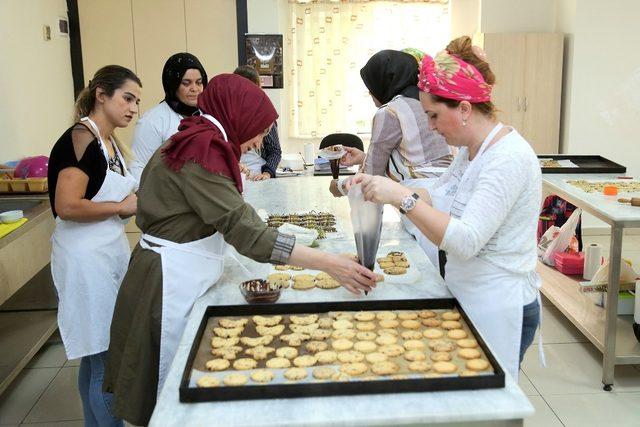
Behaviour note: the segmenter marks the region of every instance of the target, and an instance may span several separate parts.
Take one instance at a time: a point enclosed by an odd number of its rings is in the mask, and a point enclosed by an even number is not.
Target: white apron
[[[104,220],[85,223],[56,218],[56,226],[51,239],[52,244],[51,267],[53,280],[59,296],[58,323],[68,360],[102,352],[108,349],[111,320],[119,287],[127,270],[130,254],[130,247],[124,231],[124,223],[119,216],[115,215]],[[108,153],[97,127],[93,121],[86,117],[80,120],[88,123],[98,139],[107,163],[106,177],[98,192],[90,201],[95,202],[120,202],[133,192],[137,180],[129,173],[124,160],[115,143],[113,145],[117,155],[123,166],[124,176],[110,170],[108,166]]]
[[[141,237],[140,244],[142,248],[154,251],[161,256],[162,274],[163,279],[162,288],[162,305],[161,334],[158,387],[157,391],[159,395],[176,352],[189,315],[196,300],[218,281],[224,269],[224,256],[227,246],[220,232],[199,240],[181,244],[145,234]],[[202,114],[220,129],[226,141],[226,133],[219,122],[213,117]]]
[[[445,282],[450,290],[470,317],[504,367],[517,381],[519,368],[519,357],[524,303],[523,296],[524,286],[530,286],[530,277],[509,272],[476,256],[468,260],[462,260],[451,254],[447,254]],[[467,167],[458,185],[446,185],[438,188],[431,194],[434,208],[450,213],[453,202],[465,207],[472,194],[474,185],[477,180],[483,158],[482,154],[496,134],[502,129],[503,125],[498,123],[483,142],[476,156]]]

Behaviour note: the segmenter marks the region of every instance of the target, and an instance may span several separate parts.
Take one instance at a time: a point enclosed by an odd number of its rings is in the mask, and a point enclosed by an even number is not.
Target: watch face
[[[416,204],[416,200],[411,196],[408,196],[402,200],[401,206],[404,211],[409,211],[414,208]]]

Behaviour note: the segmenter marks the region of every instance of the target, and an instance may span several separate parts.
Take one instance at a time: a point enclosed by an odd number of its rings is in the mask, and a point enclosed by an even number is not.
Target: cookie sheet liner
[[[189,354],[181,382],[179,393],[181,402],[265,399],[273,398],[411,392],[504,388],[505,380],[503,370],[456,299],[442,299],[388,300],[357,302],[342,302],[217,306],[209,306],[205,312]],[[240,317],[283,315],[281,324],[285,324],[284,334],[290,333],[288,314],[319,314],[321,318],[332,312],[425,310],[455,310],[461,313],[464,330],[469,334],[468,338],[475,338],[479,345],[478,349],[491,364],[490,369],[475,376],[464,377],[454,374],[426,378],[423,373],[407,374],[405,379],[397,379],[392,376],[377,376],[369,371],[361,377],[352,377],[347,381],[317,380],[312,376],[313,369],[320,366],[329,366],[338,371],[340,364],[323,365],[317,364],[307,369],[308,377],[298,381],[290,381],[283,376],[286,369],[270,369],[274,374],[274,380],[265,384],[255,383],[250,379],[244,386],[225,386],[221,380],[230,373],[239,372],[249,377],[254,370],[236,371],[231,366],[227,371],[209,372],[204,365],[212,358],[210,341],[213,336],[213,328],[218,326],[217,319],[221,317],[229,318]],[[216,377],[221,381],[221,386],[208,388],[196,387],[196,380],[205,375]],[[258,337],[254,323],[250,319],[241,336]],[[406,374],[408,362],[402,356],[390,359],[401,365],[398,374]],[[276,337],[268,346],[277,348],[289,345]],[[266,360],[276,356],[272,352],[267,359],[259,361],[256,369],[266,368]],[[303,342],[298,348],[298,356],[309,354]],[[451,362],[457,364],[461,373],[464,361],[455,356]],[[431,350],[426,346],[427,362],[434,364],[429,358]],[[239,353],[237,358],[252,356]],[[327,338],[327,342],[331,351],[331,338]],[[403,340],[399,334],[398,344],[402,345]],[[372,377],[376,378],[363,380],[362,377]]]

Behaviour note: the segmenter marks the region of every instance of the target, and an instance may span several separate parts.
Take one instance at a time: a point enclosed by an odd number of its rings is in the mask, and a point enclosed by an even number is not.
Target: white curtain
[[[433,55],[444,48],[450,39],[450,20],[447,2],[404,1],[306,2],[295,0],[290,5],[290,30],[285,36],[285,55],[289,55],[289,72],[290,122],[289,136],[300,138],[318,138],[334,132],[369,133],[375,108],[367,90],[361,80],[359,72],[369,58],[379,50],[392,49],[416,48]]]

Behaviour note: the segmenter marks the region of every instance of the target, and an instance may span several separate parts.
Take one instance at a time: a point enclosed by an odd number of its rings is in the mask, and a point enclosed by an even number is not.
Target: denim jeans
[[[523,307],[523,314],[521,338],[520,349],[520,363],[522,363],[525,353],[528,348],[533,342],[536,330],[539,324],[540,318],[540,306],[537,298],[532,303],[528,304]]]
[[[114,417],[111,412],[111,407],[113,400],[113,394],[102,392],[102,387],[104,376],[104,368],[107,352],[104,352],[82,357],[81,360],[78,379],[79,390],[82,401],[85,426],[90,427],[123,427],[123,421]]]

